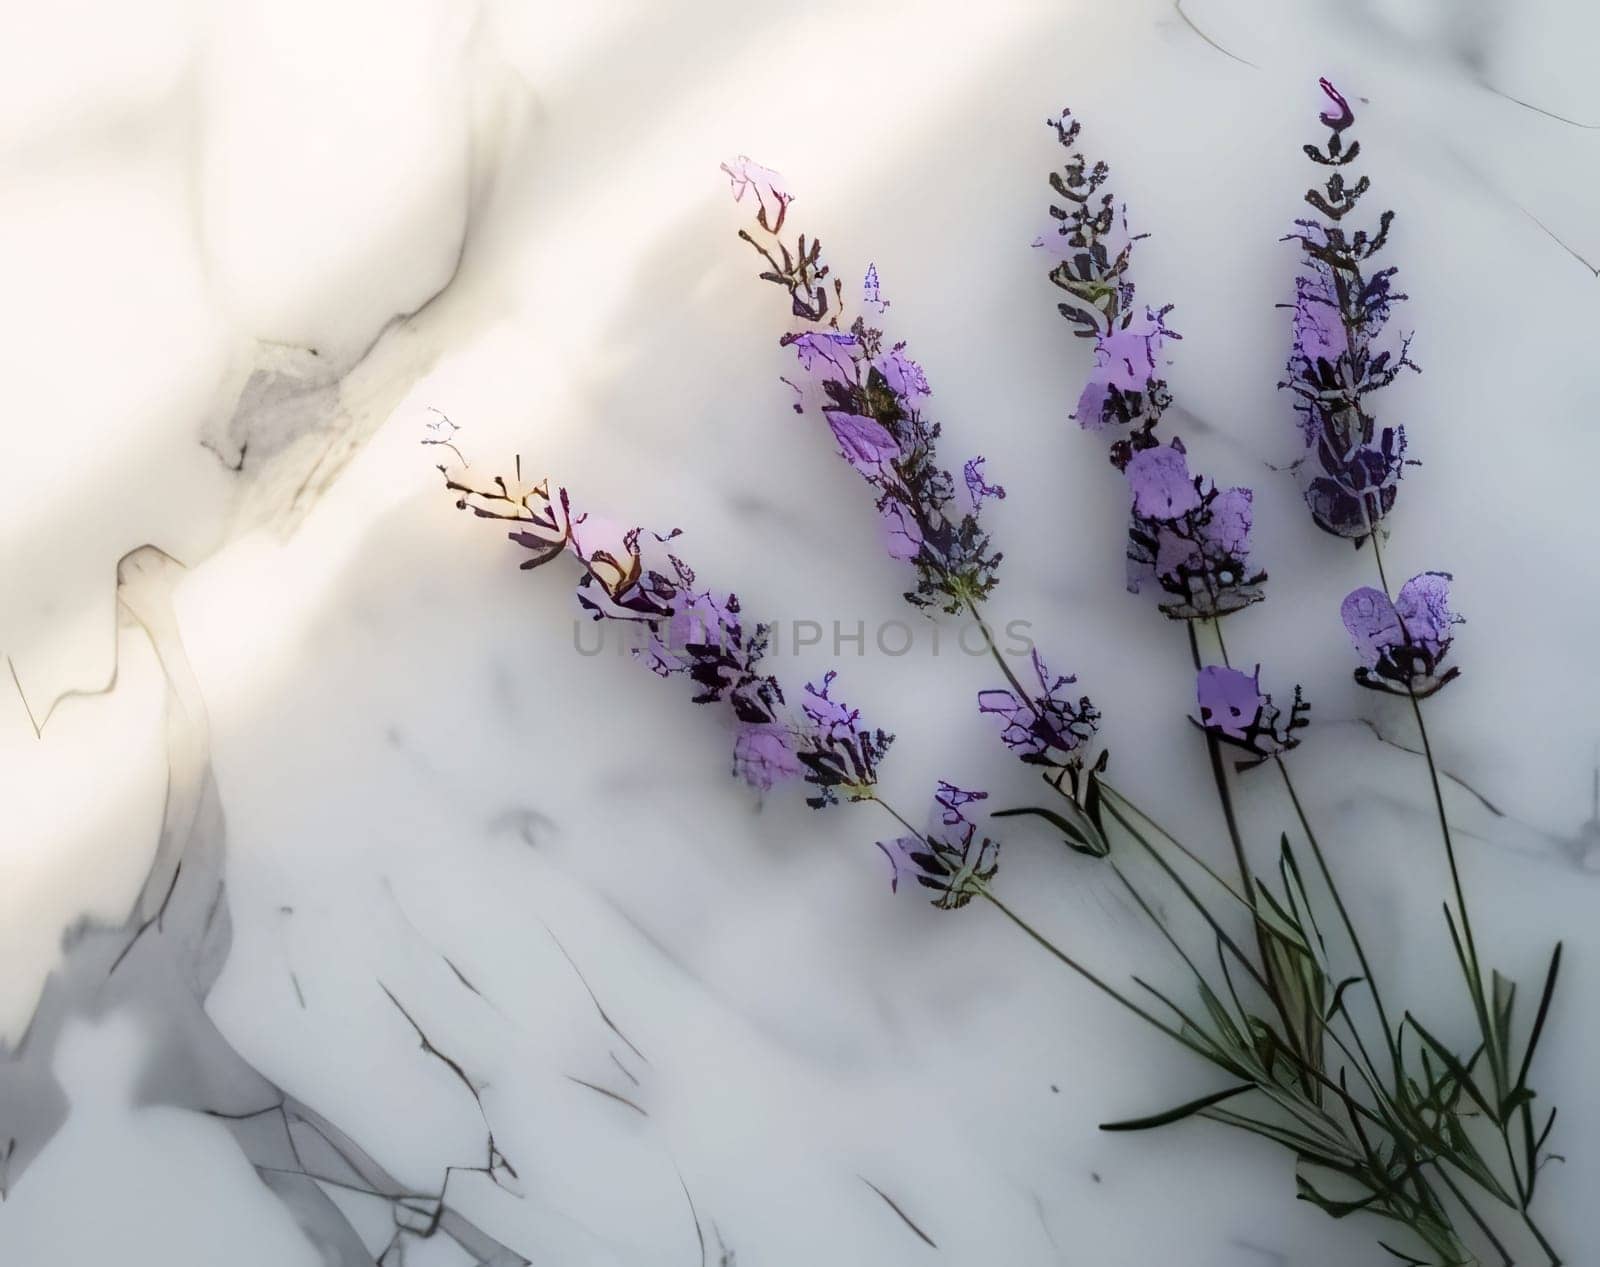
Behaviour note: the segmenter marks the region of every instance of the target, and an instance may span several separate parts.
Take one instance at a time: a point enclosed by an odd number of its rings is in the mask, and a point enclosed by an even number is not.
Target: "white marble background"
[[[1359,96],[1371,207],[1390,205],[1422,374],[1387,394],[1419,457],[1393,520],[1395,570],[1456,573],[1464,679],[1432,704],[1444,764],[1499,808],[1451,791],[1485,942],[1523,979],[1560,934],[1570,953],[1539,1079],[1563,1105],[1545,1221],[1574,1264],[1599,1258],[1600,1104],[1588,1081],[1600,1025],[1600,829],[1591,799],[1599,714],[1594,333],[1600,288],[1600,93],[1589,70],[1600,17],[1576,0],[1295,3],[450,4],[437,0],[8,4],[0,62],[0,276],[6,280],[8,458],[0,470],[0,649],[10,658],[0,708],[0,1038],[20,1041],[72,925],[126,920],[153,863],[169,781],[163,675],[150,635],[117,604],[117,560],[146,543],[174,557],[176,625],[208,723],[234,939],[206,1009],[226,1039],[274,1084],[339,1124],[404,1185],[436,1190],[447,1167],[482,1165],[485,1116],[520,1177],[514,1193],[456,1174],[450,1201],[498,1242],[538,1264],[1039,1264],[1329,1267],[1377,1260],[1369,1227],[1296,1205],[1287,1159],[1198,1123],[1155,1136],[1104,1136],[1094,1124],[1199,1094],[1208,1080],[981,909],[950,917],[888,892],[869,809],[812,814],[790,796],[762,805],[725,777],[725,735],[678,691],[623,663],[574,655],[567,578],[517,573],[517,549],[452,508],[418,439],[434,408],[452,416],[475,463],[517,454],[615,515],[683,529],[690,561],[763,615],[868,623],[902,616],[898,568],[877,549],[871,507],[818,430],[788,412],[778,292],[756,281],[717,162],[743,151],[784,170],[841,270],[878,263],[895,327],[929,371],[950,460],[981,450],[1012,495],[992,515],[1008,557],[996,614],[1022,620],[1101,703],[1119,784],[1219,849],[1180,632],[1121,590],[1121,493],[1097,443],[1066,422],[1085,364],[1030,250],[1057,150],[1041,121],[1070,103],[1141,229],[1140,294],[1176,304],[1175,423],[1218,480],[1253,483],[1270,600],[1230,626],[1235,652],[1306,686],[1317,711],[1299,768],[1364,917],[1389,938],[1381,970],[1449,1015],[1453,979],[1437,907],[1444,879],[1421,767],[1354,720],[1411,743],[1404,715],[1354,688],[1336,605],[1367,561],[1313,528],[1279,463],[1295,446],[1281,369],[1294,251],[1277,243],[1312,172],[1302,157],[1319,73]],[[0,1262],[289,1267],[326,1262],[215,1119],[147,1101],[148,1063],[163,1037],[114,1007],[67,1023],[50,1062],[72,1112],[20,1174],[0,1168]],[[885,777],[897,800],[920,803],[938,774],[1020,799],[1028,785],[971,712],[981,661],[846,656],[841,686],[899,738]],[[1105,968],[1149,955],[1149,936],[1104,875],[1019,831],[999,882],[1029,916]],[[394,1233],[385,1203],[339,1197],[374,1254]],[[1245,799],[1263,849],[1287,814],[1264,779]],[[386,997],[381,982],[476,1084],[483,1110]],[[475,1262],[437,1238],[407,1240],[407,1264]],[[793,688],[828,655],[780,660]],[[871,1187],[889,1195],[938,1247],[918,1239]]]

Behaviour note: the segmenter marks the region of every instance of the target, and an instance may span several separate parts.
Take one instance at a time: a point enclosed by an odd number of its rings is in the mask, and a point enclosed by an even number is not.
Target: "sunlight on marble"
[[[1286,1158],[1195,1122],[1162,1137],[1101,1134],[1096,1125],[1211,1090],[1209,1078],[980,909],[948,917],[890,894],[870,806],[813,812],[728,781],[725,733],[631,665],[575,653],[569,581],[518,573],[519,549],[451,505],[422,437],[441,412],[472,463],[553,477],[619,516],[683,530],[684,557],[767,619],[904,620],[899,567],[875,550],[876,516],[817,431],[790,412],[782,305],[754,277],[718,163],[744,152],[782,169],[847,282],[875,262],[956,452],[983,452],[1011,495],[991,513],[1007,561],[995,615],[1023,621],[1100,702],[1119,781],[1220,852],[1182,636],[1122,592],[1122,492],[1068,416],[1090,359],[1061,323],[1033,252],[1056,148],[1043,122],[1069,103],[1112,163],[1138,232],[1140,296],[1175,304],[1174,418],[1218,481],[1251,483],[1269,600],[1229,628],[1230,643],[1314,700],[1309,808],[1327,827],[1357,915],[1388,934],[1380,967],[1398,993],[1434,999],[1450,968],[1432,804],[1405,711],[1356,690],[1337,602],[1369,565],[1310,525],[1286,473],[1297,440],[1281,378],[1307,126],[1319,73],[1359,93],[1364,167],[1388,207],[1422,374],[1392,389],[1418,457],[1392,525],[1394,570],[1455,573],[1463,680],[1429,707],[1485,942],[1524,981],[1559,934],[1569,956],[1540,1067],[1563,1104],[1544,1212],[1575,1265],[1600,1249],[1585,1195],[1600,1179],[1600,1102],[1585,1093],[1600,940],[1598,529],[1586,514],[1600,451],[1590,347],[1600,293],[1600,95],[1586,64],[1600,18],[1573,0],[1233,0],[668,6],[282,0],[127,7],[81,0],[35,12],[0,56],[0,273],[9,281],[13,460],[0,483],[0,1206],[0,1263],[52,1267],[112,1259],[138,1267],[919,1264],[1340,1267],[1373,1260],[1372,1228],[1297,1204]],[[935,771],[1017,804],[1030,785],[971,712],[984,662],[841,655],[849,698],[900,735],[884,779],[896,799],[924,801]],[[1019,831],[998,884],[1106,972],[1173,973],[1140,916],[1105,874]],[[1264,783],[1242,805],[1251,839],[1275,841],[1289,807]],[[835,659],[829,645],[784,653],[776,670],[791,689]]]

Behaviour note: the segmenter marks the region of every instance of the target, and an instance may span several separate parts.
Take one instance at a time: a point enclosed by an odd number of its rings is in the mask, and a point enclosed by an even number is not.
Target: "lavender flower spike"
[[[1083,429],[1098,431],[1110,426],[1132,424],[1133,433],[1113,446],[1112,461],[1121,468],[1131,453],[1154,444],[1152,432],[1171,399],[1163,374],[1165,343],[1182,337],[1164,324],[1171,305],[1158,309],[1134,307],[1135,286],[1129,275],[1133,245],[1141,236],[1129,235],[1125,207],[1104,187],[1111,173],[1103,161],[1090,162],[1077,147],[1082,125],[1064,110],[1059,118],[1047,121],[1069,156],[1064,167],[1049,178],[1058,201],[1049,207],[1054,224],[1033,243],[1051,256],[1050,281],[1068,296],[1058,307],[1080,338],[1095,339],[1095,364],[1072,415]]]
[[[580,609],[596,621],[610,621],[640,633],[632,654],[660,677],[684,675],[694,684],[696,704],[726,703],[738,726],[733,745],[733,772],[762,791],[801,775],[799,728],[784,714],[784,695],[777,679],[759,669],[769,641],[766,625],[746,626],[737,596],[695,589],[695,572],[668,547],[680,533],[656,534],[573,511],[569,492],[563,488],[551,497],[547,482],[524,486],[519,465],[516,480],[496,477],[483,487],[471,482],[466,471],[439,467],[449,489],[458,495],[457,504],[482,518],[504,520],[515,526],[509,538],[531,552],[522,568],[542,567],[565,555],[574,558],[582,568],[575,595]]]
[[[914,878],[919,885],[935,892],[932,903],[938,910],[955,910],[971,902],[997,874],[999,844],[980,832],[968,815],[965,806],[987,798],[988,792],[965,790],[940,780],[929,815],[929,827],[921,836],[909,835],[877,844],[891,862],[891,889],[897,891],[902,874]]]
[[[1238,770],[1251,768],[1298,745],[1295,731],[1309,724],[1309,705],[1303,700],[1300,686],[1295,686],[1292,703],[1286,720],[1269,695],[1260,690],[1258,665],[1251,675],[1227,666],[1212,665],[1202,668],[1197,676],[1198,725],[1217,739],[1250,752],[1252,758],[1235,763]]]
[[[1343,139],[1355,116],[1346,99],[1325,79],[1319,83],[1328,105],[1318,117],[1331,130],[1324,149],[1304,147],[1314,162],[1332,169],[1321,189],[1308,190],[1306,200],[1322,218],[1298,220],[1292,237],[1302,248],[1302,272],[1296,280],[1292,322],[1293,342],[1282,387],[1293,391],[1306,452],[1296,463],[1305,499],[1316,523],[1326,531],[1361,543],[1393,507],[1407,458],[1404,427],[1379,426],[1371,411],[1371,395],[1392,383],[1404,369],[1417,369],[1409,356],[1409,338],[1394,335],[1388,325],[1393,306],[1407,297],[1393,289],[1394,267],[1369,272],[1369,262],[1385,246],[1394,212],[1382,212],[1376,232],[1346,229],[1344,220],[1370,186],[1367,177],[1348,182],[1342,170],[1359,155],[1360,144]]]
[[[1215,619],[1261,600],[1266,573],[1251,568],[1252,491],[1241,486],[1219,491],[1208,478],[1191,476],[1182,442],[1175,438],[1170,445],[1141,449],[1128,460],[1126,470],[1132,502],[1127,554],[1129,591],[1136,592],[1153,581],[1167,597],[1159,606],[1170,619]]]
[[[776,175],[744,159],[726,166],[736,199],[755,188],[759,205],[755,235],[748,228],[739,233],[761,255],[766,267],[760,276],[783,287],[790,295],[792,313],[804,328],[779,340],[795,352],[799,368],[792,382],[796,412],[818,412],[828,424],[842,456],[873,488],[888,554],[915,566],[918,582],[905,596],[918,607],[938,606],[953,613],[984,598],[996,584],[999,559],[979,518],[985,499],[1004,497],[1004,489],[983,479],[981,457],[969,462],[964,471],[969,507],[964,513],[956,506],[956,483],[950,472],[938,465],[934,447],[942,429],[924,415],[924,403],[931,394],[922,368],[906,354],[904,343],[890,343],[876,322],[888,307],[875,266],[868,267],[861,289],[860,312],[845,330],[840,328],[845,302],[844,289],[822,260],[819,242],[800,233],[792,246],[778,236],[790,198]]]
[[[1393,603],[1382,590],[1366,587],[1355,590],[1341,603],[1341,616],[1362,664],[1355,672],[1356,682],[1371,689],[1420,698],[1433,694],[1460,674],[1457,665],[1440,672],[1441,664],[1453,642],[1453,626],[1463,621],[1449,607],[1449,573],[1424,572],[1408,580]]]

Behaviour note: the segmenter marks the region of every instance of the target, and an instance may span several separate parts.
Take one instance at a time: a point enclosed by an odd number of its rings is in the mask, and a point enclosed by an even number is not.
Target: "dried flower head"
[[[1391,384],[1403,370],[1417,368],[1409,356],[1409,338],[1395,334],[1389,324],[1394,305],[1407,297],[1393,289],[1394,268],[1370,270],[1370,261],[1386,244],[1394,212],[1382,212],[1376,232],[1346,229],[1344,221],[1371,184],[1366,176],[1349,183],[1343,171],[1360,153],[1359,143],[1345,141],[1344,134],[1355,120],[1348,101],[1325,79],[1319,82],[1327,105],[1318,117],[1330,130],[1325,147],[1304,146],[1311,160],[1331,170],[1321,188],[1307,191],[1306,200],[1322,218],[1299,220],[1290,238],[1301,245],[1302,265],[1292,307],[1293,342],[1283,387],[1293,391],[1306,452],[1296,465],[1313,519],[1323,530],[1361,543],[1392,508],[1407,459],[1404,427],[1379,425],[1372,412],[1372,394]]]
[[[1350,593],[1341,604],[1341,616],[1362,664],[1355,672],[1356,682],[1371,689],[1421,698],[1434,693],[1460,674],[1457,665],[1439,671],[1453,641],[1453,626],[1463,621],[1449,607],[1449,573],[1425,572],[1408,579],[1393,602],[1382,590],[1364,586]]]
[[[1261,600],[1266,573],[1251,568],[1252,491],[1241,486],[1219,491],[1208,478],[1191,476],[1182,442],[1175,438],[1170,445],[1143,449],[1133,454],[1125,467],[1133,503],[1127,549],[1129,590],[1136,593],[1153,580],[1167,597],[1159,606],[1170,618],[1187,620],[1217,618]]]
[[[876,843],[892,863],[891,887],[895,892],[903,874],[936,894],[931,903],[939,910],[959,909],[980,894],[997,873],[999,844],[980,832],[965,807],[987,798],[988,792],[964,790],[941,780],[936,790],[926,832]]]
[[[905,596],[913,605],[957,611],[986,597],[996,583],[1000,557],[979,519],[983,500],[1005,496],[1003,489],[982,479],[980,457],[966,464],[967,506],[958,505],[956,479],[939,464],[935,448],[942,429],[923,412],[931,391],[922,368],[907,355],[904,342],[890,343],[876,321],[888,306],[875,265],[869,268],[862,283],[859,314],[843,329],[844,289],[821,258],[820,245],[800,234],[792,247],[778,236],[783,217],[757,215],[761,237],[739,231],[768,265],[760,275],[790,292],[792,312],[805,328],[782,337],[781,344],[794,349],[798,364],[792,387],[796,413],[819,412],[827,423],[843,457],[874,489],[888,554],[915,566],[918,582]],[[734,191],[738,198],[745,187],[735,180]]]
[[[1303,700],[1301,689],[1297,684],[1287,718],[1259,686],[1260,665],[1250,675],[1229,666],[1212,665],[1202,668],[1197,675],[1198,725],[1219,740],[1252,753],[1251,759],[1236,762],[1237,770],[1249,769],[1299,744],[1294,732],[1308,725],[1309,704]]]

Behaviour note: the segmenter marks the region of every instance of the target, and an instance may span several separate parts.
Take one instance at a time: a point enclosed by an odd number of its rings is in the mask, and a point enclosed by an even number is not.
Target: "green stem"
[[[1096,988],[1148,1023],[1191,1050],[1197,1049],[1192,1041],[1108,984],[1093,972],[1068,955],[1021,917],[985,887],[979,891],[981,896],[1048,953]]]
[[[1397,1087],[1403,1074],[1400,1056],[1378,984],[1351,916],[1347,908],[1281,755],[1276,754],[1274,760],[1310,848],[1354,950],[1372,996],[1393,1064]]]
[[[1031,694],[1021,683],[1015,675],[999,650],[990,628],[982,615],[977,602],[969,596],[966,600],[967,607],[982,633],[986,647],[1015,693],[1018,699],[1037,715],[1038,711]]]
[[[1227,779],[1218,739],[1208,731],[1205,736],[1214,780],[1223,812],[1226,826],[1240,875],[1242,891],[1247,902],[1253,909],[1255,901],[1254,886]],[[1194,622],[1185,622],[1195,671],[1199,673],[1203,666]]]
[[[1475,995],[1480,996],[1475,1002],[1481,1008],[1482,976],[1456,855],[1437,768],[1419,700],[1408,682],[1407,692],[1422,744],[1444,845],[1458,912],[1461,919],[1463,935]],[[1377,530],[1373,528],[1370,536],[1375,561],[1385,595],[1392,598]]]

